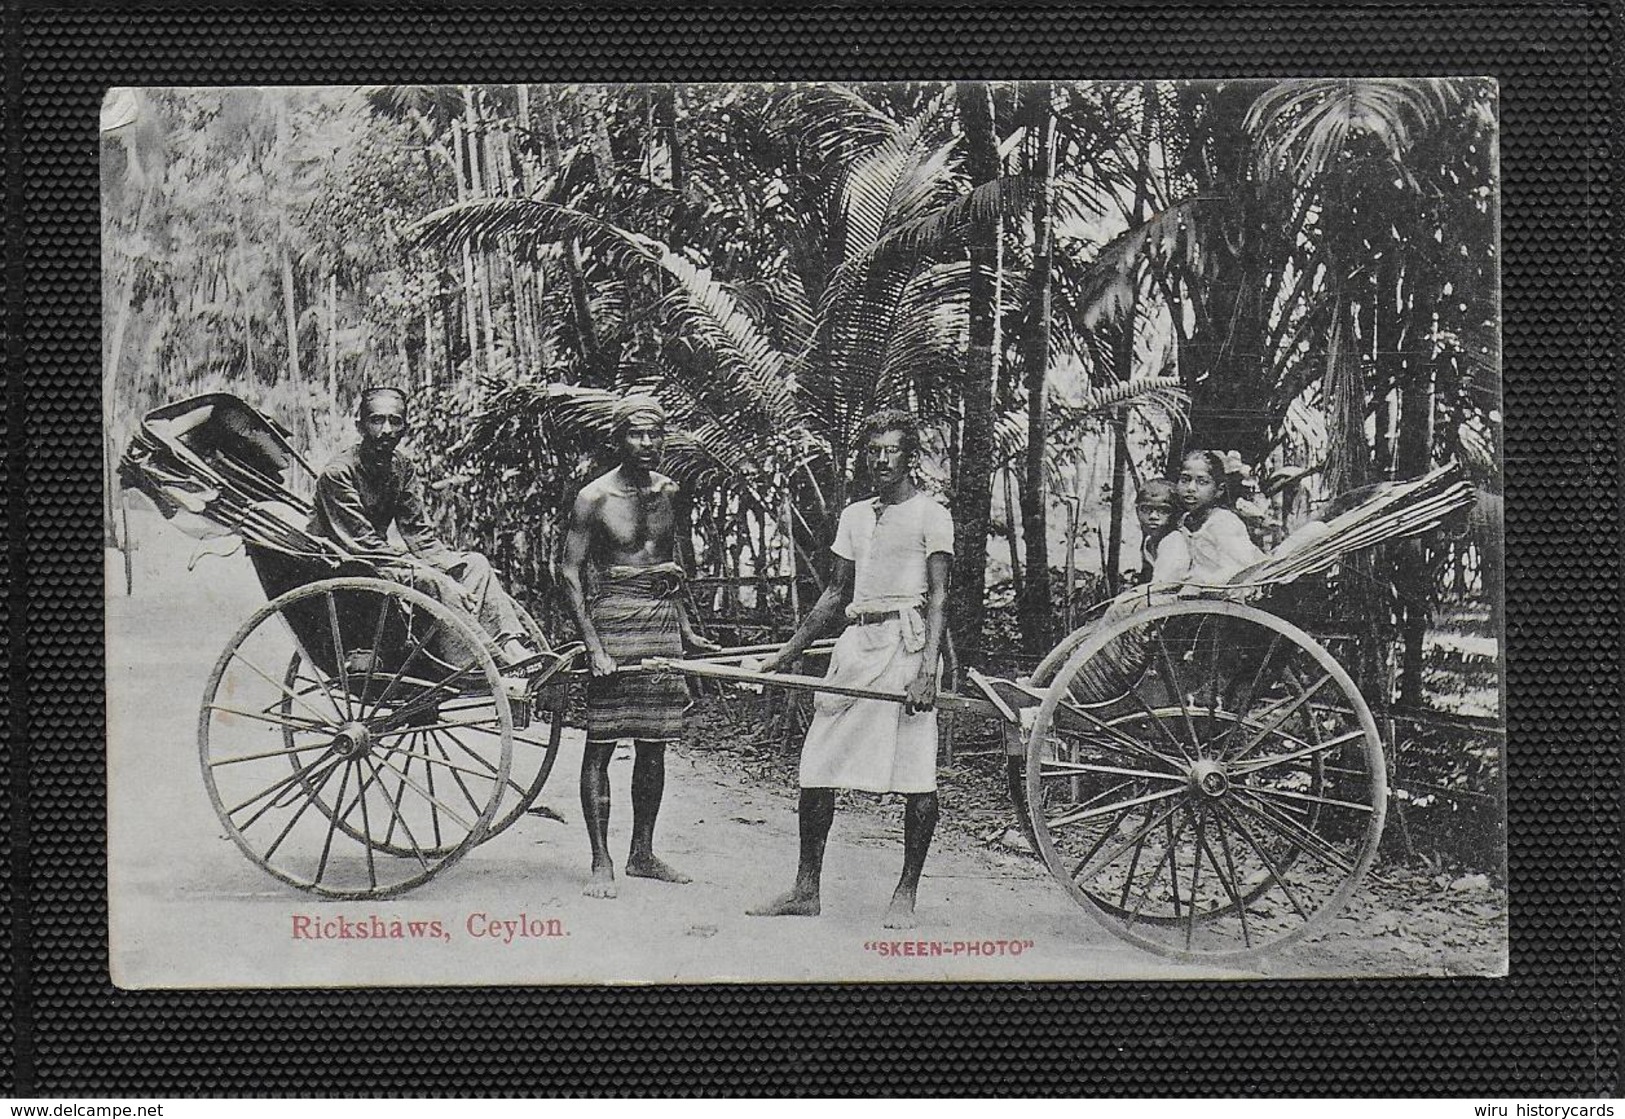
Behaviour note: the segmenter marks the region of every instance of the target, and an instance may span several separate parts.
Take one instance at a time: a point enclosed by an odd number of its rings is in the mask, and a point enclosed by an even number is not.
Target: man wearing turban
[[[620,463],[582,488],[574,504],[560,575],[589,656],[588,731],[581,772],[581,801],[591,849],[591,877],[583,892],[589,897],[612,898],[618,892],[608,846],[610,799],[608,767],[618,741],[631,740],[636,745],[631,787],[633,814],[632,838],[624,870],[626,875],[682,884],[690,879],[653,854],[653,833],[663,793],[665,744],[679,738],[688,697],[685,683],[675,674],[625,672],[649,656],[680,657],[686,649],[714,650],[717,646],[697,635],[685,606],[685,572],[676,560],[676,543],[689,533],[677,483],[657,471],[665,442],[666,411],[654,397],[633,393],[615,406],[613,436]]]

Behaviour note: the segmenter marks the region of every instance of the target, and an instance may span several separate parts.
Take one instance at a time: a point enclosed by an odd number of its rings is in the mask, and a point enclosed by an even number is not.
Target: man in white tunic
[[[748,912],[760,916],[818,916],[822,862],[839,788],[905,794],[904,865],[883,924],[893,928],[913,927],[917,888],[939,813],[936,785],[937,724],[934,712],[937,668],[944,629],[954,527],[948,511],[914,484],[911,475],[920,448],[917,421],[907,412],[888,410],[866,419],[858,443],[876,495],[848,506],[842,513],[832,548],[836,563],[831,581],[799,629],[763,668],[770,673],[790,664],[843,611],[848,623],[832,653],[826,684],[902,696],[902,703],[818,693],[800,764],[800,860],[793,890]]]

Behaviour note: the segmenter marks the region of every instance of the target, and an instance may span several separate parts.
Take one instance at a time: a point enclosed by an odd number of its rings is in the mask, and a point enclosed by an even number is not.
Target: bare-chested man
[[[682,884],[690,879],[652,854],[653,833],[663,793],[665,745],[680,737],[688,690],[677,675],[616,671],[654,656],[680,657],[685,649],[714,650],[718,647],[697,635],[684,605],[684,571],[676,561],[675,541],[688,532],[675,481],[655,471],[664,448],[666,416],[657,399],[631,394],[616,408],[615,439],[621,464],[583,487],[574,504],[561,575],[590,660],[587,738],[581,772],[581,801],[591,847],[591,877],[583,893],[591,897],[615,897],[617,890],[608,844],[610,805],[608,767],[618,741],[633,739],[636,753],[631,782],[633,821],[631,845],[624,868],[626,875]],[[595,578],[590,601],[585,576],[590,562]]]

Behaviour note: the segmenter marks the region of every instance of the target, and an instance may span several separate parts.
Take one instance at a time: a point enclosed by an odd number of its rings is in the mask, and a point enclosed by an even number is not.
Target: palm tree
[[[850,444],[861,418],[882,405],[910,405],[931,422],[955,418],[957,374],[966,342],[972,269],[963,251],[968,232],[1000,211],[999,183],[965,188],[946,98],[938,96],[912,118],[897,122],[849,90],[810,87],[776,92],[760,126],[772,142],[756,149],[757,166],[732,177],[756,194],[779,198],[767,219],[783,237],[748,262],[754,275],[724,277],[719,270],[737,262],[694,245],[683,252],[572,205],[535,198],[473,201],[431,213],[416,228],[426,243],[450,248],[510,236],[536,244],[575,238],[622,274],[657,282],[668,342],[652,362],[636,368],[626,380],[658,384],[677,420],[728,476],[767,478],[771,486],[793,486],[808,530],[822,541],[852,486]],[[689,174],[699,176],[708,162],[703,134]]]
[[[985,608],[984,588],[993,477],[994,429],[994,389],[999,379],[998,357],[1002,348],[998,335],[1001,302],[1003,229],[1000,215],[989,215],[970,238],[971,287],[968,296],[968,343],[962,383],[962,428],[956,460],[958,468],[953,504],[959,565],[967,575],[953,582],[950,604],[951,625],[961,657],[980,644]],[[966,137],[966,165],[972,185],[994,184],[1001,174],[992,91],[985,83],[961,82],[956,89]]]
[[[1340,439],[1332,441],[1330,471],[1337,481],[1359,482],[1369,460],[1382,473],[1414,478],[1445,457],[1473,462],[1461,434],[1467,429],[1461,371],[1498,369],[1493,247],[1493,123],[1488,88],[1438,80],[1320,80],[1277,87],[1258,99],[1246,122],[1256,137],[1256,171],[1261,179],[1284,178],[1315,205],[1312,240],[1329,275],[1333,331],[1341,347],[1358,346],[1369,355],[1358,367],[1344,369],[1338,383],[1346,400]],[[1395,550],[1393,577],[1402,648],[1401,702],[1421,702],[1423,641],[1439,555],[1428,555],[1426,544]],[[1375,415],[1376,446],[1366,446],[1366,419]],[[1494,415],[1498,399],[1483,411]]]

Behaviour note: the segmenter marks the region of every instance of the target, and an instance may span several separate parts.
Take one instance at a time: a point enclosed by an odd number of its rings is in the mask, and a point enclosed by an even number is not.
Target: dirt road
[[[572,731],[540,803],[564,820],[528,815],[404,898],[372,903],[325,902],[281,885],[248,860],[225,835],[204,793],[196,753],[196,716],[206,676],[236,626],[264,601],[244,556],[204,557],[188,572],[194,544],[151,515],[135,516],[135,594],[123,595],[122,557],[110,555],[108,621],[110,939],[114,980],[125,986],[311,986],[383,984],[622,983],[753,981],[1007,980],[1238,977],[1260,973],[1168,962],[1115,940],[1092,925],[1030,859],[974,843],[945,827],[922,884],[919,929],[891,934],[878,925],[902,856],[898,809],[864,804],[840,814],[828,849],[824,916],[814,920],[748,918],[746,907],[786,887],[796,862],[794,790],[764,784],[731,766],[725,753],[677,752],[669,759],[667,793],[658,831],[658,852],[696,879],[684,887],[623,878],[619,899],[582,898],[587,852],[575,787],[582,738]],[[1400,950],[1404,929],[1373,916],[1374,933],[1357,913],[1328,936],[1262,965],[1269,974],[1391,974],[1435,970],[1440,960]],[[613,850],[623,857],[629,829],[629,754],[613,762]],[[1470,946],[1472,961],[1484,956],[1481,937]]]

